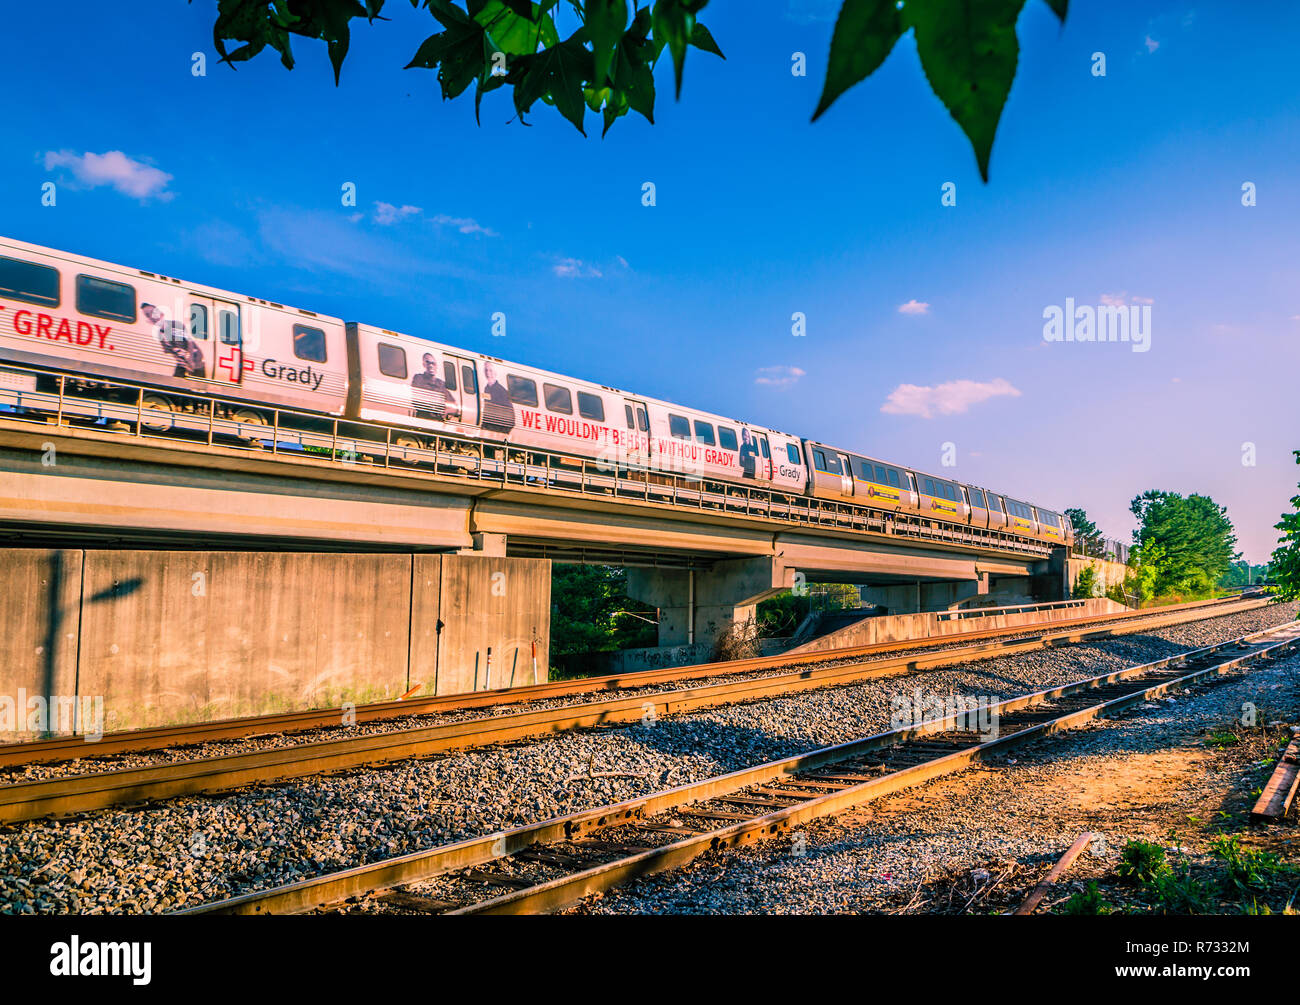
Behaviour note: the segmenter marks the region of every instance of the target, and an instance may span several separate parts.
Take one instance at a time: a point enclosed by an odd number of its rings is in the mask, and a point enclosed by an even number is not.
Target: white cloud
[[[792,385],[805,375],[805,371],[799,367],[781,366],[761,367],[755,372],[759,375],[755,378],[755,384],[783,389]]]
[[[463,234],[479,234],[489,237],[498,236],[496,232],[480,224],[472,218],[453,217],[445,214],[440,214],[430,218],[430,222],[438,226],[449,226],[453,227]]]
[[[422,208],[410,205],[404,205],[400,207],[378,200],[375,204],[375,212],[374,219],[377,224],[384,226],[391,226],[409,217],[421,214]]]
[[[68,150],[47,152],[44,159],[45,169],[66,168],[78,183],[87,187],[110,186],[120,193],[143,201],[154,197],[164,201],[173,197],[166,189],[173,176],[155,167],[133,159],[116,150],[100,154],[88,152],[80,155]]]
[[[565,278],[602,278],[603,274],[599,267],[575,258],[561,258],[553,265],[553,272],[558,276]]]
[[[897,309],[899,313],[913,315],[927,314],[931,305],[926,302],[922,302],[912,299],[905,303],[899,305]]]
[[[1145,45],[1149,53],[1153,53],[1158,49],[1160,44],[1159,41],[1152,39],[1150,35],[1145,36]]]
[[[1107,306],[1150,305],[1154,303],[1153,298],[1140,296],[1129,296],[1125,290],[1117,294],[1105,293],[1100,296],[1100,304]]]
[[[1002,377],[988,382],[965,380],[950,381],[934,386],[920,386],[912,384],[901,384],[891,392],[881,409],[884,413],[902,415],[916,415],[924,418],[964,413],[973,405],[995,397],[1004,396],[1018,397],[1022,393]]]

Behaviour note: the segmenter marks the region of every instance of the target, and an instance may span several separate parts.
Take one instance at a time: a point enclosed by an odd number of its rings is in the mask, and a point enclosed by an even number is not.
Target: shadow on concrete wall
[[[63,601],[65,551],[51,551],[49,559],[47,602],[48,615],[44,651],[44,664],[42,676],[42,693],[48,700],[47,708],[53,710],[57,686],[58,650],[64,624],[71,612],[65,611]],[[113,600],[128,596],[138,591],[145,581],[141,576],[115,583],[87,599],[80,595],[84,585],[84,579],[78,591],[78,614],[81,605]],[[53,735],[54,714],[47,715],[46,729],[42,735],[48,737]],[[79,692],[80,667],[74,665],[74,691]],[[78,617],[78,635],[82,629]],[[74,730],[79,728],[79,724],[74,723]]]

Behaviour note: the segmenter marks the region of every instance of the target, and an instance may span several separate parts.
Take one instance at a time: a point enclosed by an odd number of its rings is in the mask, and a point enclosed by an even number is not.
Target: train
[[[787,433],[418,337],[19,241],[0,237],[0,361],[26,370],[57,372],[83,396],[116,393],[95,378],[138,384],[143,427],[166,429],[172,416],[207,398],[214,414],[252,428],[269,424],[271,410],[288,410],[309,424],[312,417],[388,426],[393,445],[421,450],[439,434],[593,460],[607,465],[763,488],[790,495],[851,502],[946,525],[963,525],[1057,545],[1072,544],[1073,530],[1064,514],[992,490]]]

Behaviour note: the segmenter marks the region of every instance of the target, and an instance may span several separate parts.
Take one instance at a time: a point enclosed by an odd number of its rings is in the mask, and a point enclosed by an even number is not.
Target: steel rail
[[[254,751],[0,785],[0,823],[14,823],[50,815],[80,813],[123,804],[231,789],[256,783],[361,768],[365,766],[606,725],[631,722],[725,704],[769,698],[795,692],[1081,642],[1194,619],[1199,612],[1183,612],[1148,622],[1044,634],[1037,637],[938,650],[896,658],[793,671],[778,675],[557,707],[370,734],[352,738],[308,742]]]
[[[609,675],[468,693],[359,704],[355,708],[331,707],[109,733],[94,741],[75,735],[0,744],[0,768],[86,757],[98,758],[120,753],[186,746],[212,741],[245,738],[268,733],[294,733],[340,726],[348,714],[357,723],[516,704],[593,692],[641,688],[648,685],[843,660],[885,652],[920,650],[962,642],[1018,636],[1032,637],[1035,632],[1088,625],[1139,622],[1184,610],[1214,611],[1216,617],[1264,606],[1268,601],[1231,598],[1174,605],[1154,611],[1132,611],[953,633],[926,638],[877,643],[795,655],[787,654]]]
[[[539,845],[579,841],[598,831],[634,825],[673,810],[762,786],[796,779],[802,773],[851,761],[873,751],[899,747],[946,731],[952,719],[936,719],[914,726],[900,728],[610,805],[478,837],[181,910],[177,914],[242,914],[299,913],[367,894],[412,884],[515,855]],[[1000,715],[1051,703],[1058,699],[1115,684],[1253,643],[1290,628],[1291,634],[1280,641],[1069,714],[1044,721],[988,743],[926,759],[922,763],[861,784],[801,783],[839,790],[821,797],[589,870],[524,891],[472,905],[447,913],[513,913],[552,909],[634,877],[681,865],[707,850],[771,836],[794,823],[832,813],[962,767],[1006,748],[1117,710],[1168,689],[1285,649],[1300,642],[1300,626],[1285,625],[1057,688],[1020,696],[994,705]]]
[[[1239,644],[1278,632],[1290,632],[1289,636],[1240,656],[1230,658],[1119,697],[1033,725],[1006,736],[940,756],[911,767],[739,823],[546,883],[445,912],[449,914],[518,914],[550,912],[633,879],[685,864],[704,853],[771,837],[799,823],[834,814],[891,793],[954,772],[1028,742],[1112,714],[1212,674],[1217,675],[1295,646],[1300,640],[1300,627],[1291,624],[1236,639]],[[1012,711],[1080,692],[1093,683],[1087,682],[1004,702],[998,710]],[[1156,669],[1158,665],[1173,666],[1173,659],[1095,679],[1117,681]],[[1193,660],[1225,647],[1218,646],[1183,654],[1182,660]]]

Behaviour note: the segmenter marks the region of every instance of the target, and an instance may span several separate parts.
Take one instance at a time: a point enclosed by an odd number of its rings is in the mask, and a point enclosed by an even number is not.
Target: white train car
[[[402,446],[425,446],[417,432],[448,433],[586,458],[621,467],[775,487],[802,494],[807,481],[797,437],[567,376],[368,325],[347,324],[351,388],[346,415],[360,421],[396,424],[416,432],[394,438]]]
[[[265,421],[256,404],[341,416],[346,399],[347,357],[342,320],[141,270],[137,270],[0,237],[0,360],[83,376],[96,376],[147,385],[159,391],[145,397],[150,410],[183,410],[193,405],[192,396],[234,399],[237,404],[223,411],[242,421]]]

